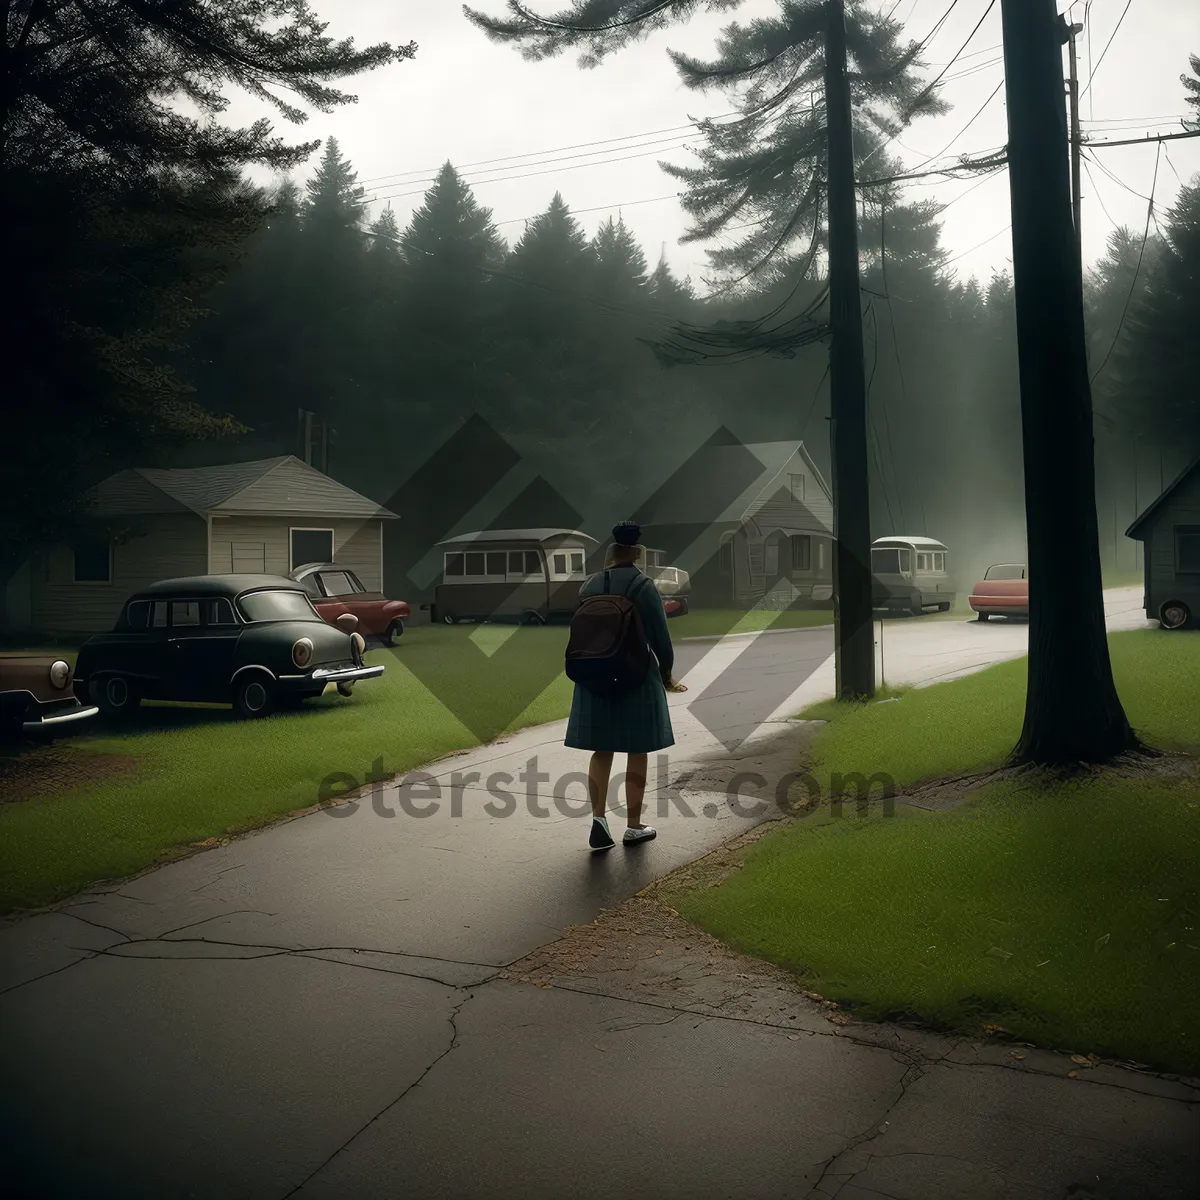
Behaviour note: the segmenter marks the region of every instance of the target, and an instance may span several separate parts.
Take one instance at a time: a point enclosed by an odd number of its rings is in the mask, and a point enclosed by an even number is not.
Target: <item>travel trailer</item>
[[[874,608],[897,612],[904,611],[919,616],[928,608],[935,607],[939,611],[949,611],[955,601],[955,585],[947,570],[948,551],[946,545],[927,537],[892,536],[878,539],[873,543],[871,553],[872,601]]]
[[[579,589],[588,576],[588,559],[594,555],[598,544],[595,539],[575,529],[534,528],[530,529],[486,530],[459,535],[438,544],[443,551],[443,573],[431,609],[431,619],[451,625],[464,620],[481,621],[507,617],[529,624],[542,624],[556,617],[570,617],[579,603]]]

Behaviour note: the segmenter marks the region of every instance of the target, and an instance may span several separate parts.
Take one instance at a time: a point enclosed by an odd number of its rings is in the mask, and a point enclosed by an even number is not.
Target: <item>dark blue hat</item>
[[[612,530],[612,538],[615,543],[626,546],[633,546],[638,544],[641,534],[641,528],[637,523],[630,521],[625,521],[614,526]]]

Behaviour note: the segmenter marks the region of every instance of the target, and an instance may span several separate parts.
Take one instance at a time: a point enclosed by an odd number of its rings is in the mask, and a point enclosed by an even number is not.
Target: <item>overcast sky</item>
[[[707,268],[702,244],[678,244],[687,222],[674,197],[679,185],[657,167],[659,159],[689,163],[687,121],[729,111],[719,94],[705,95],[683,89],[666,55],[667,47],[710,58],[718,31],[730,22],[777,12],[776,0],[748,0],[738,12],[696,18],[615,55],[597,69],[580,70],[573,55],[531,63],[509,46],[494,44],[467,22],[454,0],[399,4],[391,0],[313,0],[335,36],[353,36],[358,43],[417,41],[417,57],[349,82],[360,101],[329,115],[314,114],[300,130],[279,121],[279,133],[310,138],[336,136],[373,198],[372,216],[389,201],[403,227],[440,164],[448,159],[460,168],[511,244],[558,189],[589,232],[610,215],[620,214],[637,233],[652,267],[662,248],[675,271],[699,283]],[[1098,141],[1174,131],[1187,111],[1180,79],[1190,53],[1200,53],[1200,4],[1193,0],[1080,0],[1071,6],[1072,18],[1090,25],[1078,40],[1084,134]],[[1003,89],[971,120],[1003,79],[999,1],[945,77],[943,95],[954,106],[948,115],[916,122],[893,147],[907,168],[1001,148],[1007,137]],[[954,202],[943,215],[943,239],[961,276],[987,278],[1010,265],[1008,172],[1000,171],[985,179],[913,183],[910,195]],[[1085,261],[1097,259],[1115,222],[1143,230],[1155,167],[1155,145],[1094,149],[1082,184]],[[1156,215],[1161,219],[1185,179],[1200,171],[1199,139],[1164,143],[1154,191]],[[926,49],[931,78],[960,51],[988,0],[960,0]],[[923,39],[943,15],[951,0],[899,0],[896,11],[911,38]],[[231,113],[235,120],[260,115],[255,106],[240,100]],[[564,6],[557,0],[529,0],[534,11],[552,12]],[[476,0],[475,7],[500,13],[503,0]]]

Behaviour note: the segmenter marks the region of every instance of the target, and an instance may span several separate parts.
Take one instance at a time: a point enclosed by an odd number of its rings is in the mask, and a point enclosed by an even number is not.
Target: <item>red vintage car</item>
[[[978,621],[986,621],[992,616],[1014,616],[1027,618],[1029,614],[1029,592],[1026,566],[1022,564],[997,564],[988,568],[982,581],[976,583],[968,600],[969,605],[978,615]]]
[[[405,621],[410,615],[409,605],[404,601],[391,600],[381,593],[368,591],[352,570],[334,563],[310,563],[297,568],[290,577],[304,588],[320,616],[330,624],[339,625],[338,618],[351,613],[357,620],[356,630],[365,637],[377,637],[387,646],[393,646],[396,638],[402,635]]]

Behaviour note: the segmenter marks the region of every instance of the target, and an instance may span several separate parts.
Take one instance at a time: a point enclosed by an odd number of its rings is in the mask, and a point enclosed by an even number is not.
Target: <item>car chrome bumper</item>
[[[23,731],[30,732],[49,727],[56,727],[94,716],[100,711],[95,705],[82,706],[60,713],[52,713],[33,720],[27,720],[22,723]]]
[[[312,681],[326,683],[336,683],[357,681],[381,676],[386,668],[382,665],[339,668],[317,668],[311,674]]]

